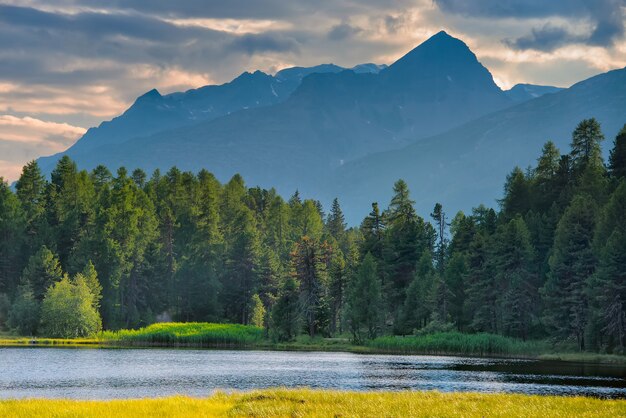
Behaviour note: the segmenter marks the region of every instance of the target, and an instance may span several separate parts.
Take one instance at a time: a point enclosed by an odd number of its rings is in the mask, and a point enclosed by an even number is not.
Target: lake
[[[621,366],[606,366],[545,361],[433,356],[369,355],[346,353],[165,349],[5,348],[0,348],[0,398],[55,398],[96,399],[155,397],[179,394],[204,397],[216,390],[245,390],[273,387],[303,387],[360,391],[379,390],[419,390],[501,392],[534,394],[585,395],[606,398],[626,398],[626,368]]]

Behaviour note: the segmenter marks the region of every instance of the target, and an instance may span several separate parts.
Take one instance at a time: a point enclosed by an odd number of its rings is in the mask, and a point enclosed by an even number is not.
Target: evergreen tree
[[[446,222],[446,213],[444,212],[441,204],[437,202],[430,216],[433,220],[435,225],[435,229],[437,236],[437,246],[435,252],[435,258],[438,269],[441,275],[445,268],[444,262],[445,262],[448,243],[446,228],[450,225]]]
[[[301,299],[304,321],[309,336],[314,337],[316,333],[323,330],[323,325],[328,318],[323,318],[324,305],[327,281],[325,261],[323,251],[320,244],[307,236],[303,236],[292,254],[292,266],[294,276],[300,284]]]
[[[530,234],[524,220],[518,216],[501,227],[494,237],[494,251],[491,258],[495,275],[495,290],[488,290],[488,294],[495,291],[496,297],[496,312],[499,328],[505,335],[526,339],[537,314],[536,310],[538,299],[537,289],[538,283],[535,266],[535,253],[531,243]]]
[[[20,202],[25,217],[26,227],[25,235],[23,240],[24,246],[22,263],[25,263],[31,255],[47,241],[47,225],[45,213],[46,207],[46,192],[47,184],[36,161],[31,161],[24,166],[20,177],[16,183],[16,194]]]
[[[362,263],[353,281],[351,281],[348,293],[348,308],[347,317],[355,342],[360,343],[366,338],[371,339],[375,338],[378,332],[378,328],[380,324],[382,303],[380,279],[377,274],[376,262],[371,254],[367,254],[364,258]]]
[[[7,183],[0,177],[0,294],[8,294],[12,295],[15,291],[19,280],[19,270],[21,266],[21,256],[20,252],[23,240],[23,233],[25,226],[24,214],[20,206],[19,200],[11,191]]]
[[[337,198],[335,198],[332,203],[331,210],[326,223],[329,233],[339,242],[341,241],[345,233],[346,226],[345,219]]]
[[[272,310],[272,320],[273,330],[278,340],[283,341],[291,341],[297,334],[300,324],[300,310],[298,282],[293,278],[287,278],[280,291],[279,296]]]
[[[402,314],[402,322],[401,327],[404,334],[422,328],[430,317],[434,307],[431,298],[436,278],[436,273],[433,265],[431,252],[427,248],[422,254],[417,264],[416,272],[412,281],[407,289]]]
[[[39,301],[43,299],[46,291],[49,287],[63,278],[63,272],[59,261],[56,255],[46,247],[42,246],[38,252],[31,256],[26,267],[23,272],[21,280],[23,284],[27,283],[31,286],[35,299]]]
[[[402,180],[398,180],[394,186],[394,194],[387,212],[388,225],[385,234],[385,242],[383,255],[385,272],[390,281],[385,281],[388,300],[389,311],[395,320],[399,319],[401,308],[406,296],[406,290],[414,276],[416,263],[420,255],[430,244],[430,238],[427,233],[426,225],[423,219],[418,217],[413,206],[414,202],[410,198],[407,184]]]
[[[235,219],[230,231],[229,244],[226,255],[225,268],[225,274],[223,279],[224,297],[224,305],[226,309],[226,317],[235,322],[247,324],[251,314],[251,307],[252,295],[256,292],[258,285],[258,277],[261,253],[260,243],[253,216],[247,208],[240,211],[239,217]]]
[[[626,178],[626,126],[625,124],[614,140],[614,144],[609,157],[609,171],[611,176],[615,179],[621,179]]]
[[[261,299],[258,294],[255,293],[252,297],[251,306],[252,304],[250,324],[254,326],[260,327],[264,327],[265,323],[265,318],[266,310]]]
[[[580,122],[572,134],[571,148],[570,155],[574,173],[581,173],[589,163],[599,165],[598,160],[601,160],[601,150],[600,143],[604,140],[604,136],[601,130],[600,125],[594,117]]]
[[[575,338],[581,351],[585,348],[584,332],[587,325],[587,309],[586,284],[588,279],[594,272],[596,265],[596,260],[592,248],[593,233],[595,228],[596,204],[587,196],[581,195],[575,197],[571,204],[562,217],[557,227],[554,244],[549,262],[550,269],[547,282],[543,289],[545,307],[544,316],[546,324],[556,336],[563,338],[571,337]]]
[[[17,294],[9,312],[8,321],[7,325],[12,329],[16,330],[21,335],[29,335],[31,336],[36,334],[40,316],[40,302],[36,299],[30,283],[24,283],[18,287]]]
[[[385,228],[385,224],[384,219],[379,209],[378,203],[374,202],[372,205],[372,210],[368,216],[363,221],[360,228],[364,238],[361,251],[363,255],[370,253],[379,262],[381,262],[383,257],[383,244]]]
[[[507,176],[504,191],[504,197],[501,201],[502,211],[502,215],[505,220],[510,220],[514,218],[518,215],[525,215],[530,207],[530,198],[529,183],[527,178],[523,171],[519,167],[515,167],[515,169]]]

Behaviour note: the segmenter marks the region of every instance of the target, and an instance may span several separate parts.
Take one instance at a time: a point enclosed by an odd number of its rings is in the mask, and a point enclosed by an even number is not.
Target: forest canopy
[[[623,353],[626,335],[626,126],[614,140],[607,163],[602,158],[603,135],[597,120],[587,119],[574,128],[569,152],[563,153],[551,142],[546,142],[534,167],[513,169],[506,179],[499,209],[480,206],[465,214],[437,203],[425,218],[416,213],[407,183],[399,179],[393,186],[393,197],[385,209],[375,202],[359,227],[347,227],[337,198],[326,213],[317,200],[302,199],[297,191],[286,201],[272,189],[248,188],[239,174],[223,185],[209,172],[155,171],[149,178],[144,171],[121,168],[114,174],[102,165],[87,173],[66,156],[61,158],[48,181],[34,161],[26,164],[14,189],[0,180],[0,325],[25,335],[86,336],[103,329],[135,328],[160,321],[206,321],[260,325],[276,340],[290,340],[301,334],[329,336],[349,332],[357,342],[388,334],[407,334],[454,330],[471,333],[486,332],[519,338],[575,342],[579,348]]]

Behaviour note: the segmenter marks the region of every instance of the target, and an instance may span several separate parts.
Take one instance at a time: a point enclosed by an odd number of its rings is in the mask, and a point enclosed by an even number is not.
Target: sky
[[[244,71],[260,70],[271,73],[289,66],[331,63],[348,67],[368,62],[389,64],[440,30],[462,39],[492,73],[497,84],[504,89],[521,82],[565,87],[596,74],[626,66],[626,0],[190,0],[0,0],[0,176],[9,181],[17,179],[24,163],[32,159],[66,150],[89,128],[122,113],[141,94],[155,87],[163,94],[229,81]]]

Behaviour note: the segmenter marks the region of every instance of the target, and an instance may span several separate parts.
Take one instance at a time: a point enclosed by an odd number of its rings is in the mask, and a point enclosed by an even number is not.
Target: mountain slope
[[[502,185],[506,175],[517,165],[523,168],[535,163],[546,140],[553,140],[564,154],[568,151],[572,131],[582,119],[595,117],[600,121],[607,140],[604,145],[605,152],[612,146],[612,140],[626,121],[626,68],[598,75],[559,92],[545,95],[513,107],[490,114],[446,132],[420,141],[399,150],[375,154],[347,164],[339,169],[328,187],[345,202],[349,202],[347,212],[351,220],[361,219],[367,212],[372,201],[379,201],[385,206],[390,197],[392,183],[399,178],[405,179],[410,187],[418,209],[422,215],[428,214],[435,202],[441,202],[449,211],[468,210],[481,203],[493,206],[502,194]]]
[[[552,86],[547,86],[528,84],[517,84],[510,89],[505,91],[505,93],[509,98],[518,103],[537,98],[545,94],[555,93],[564,89]]]
[[[67,152],[83,168],[91,169],[100,163],[114,169],[123,164],[129,168],[140,167],[148,171],[158,168],[166,169],[173,165],[185,170],[207,168],[224,181],[239,171],[251,185],[274,186],[282,193],[290,193],[297,188],[304,192],[321,194],[320,183],[332,170],[348,161],[372,153],[401,147],[416,139],[439,133],[479,116],[509,106],[512,102],[495,84],[492,77],[463,42],[441,32],[419,46],[392,65],[376,74],[377,65],[366,70],[334,72],[339,67],[325,66],[323,71],[306,74],[306,69],[297,68],[279,72],[274,79],[283,82],[288,79],[303,77],[301,84],[286,100],[270,106],[262,106],[233,112],[214,119],[177,127],[111,145],[107,143],[82,151],[78,144]]]
[[[273,76],[257,71],[252,73],[245,72],[230,82],[220,85],[211,85],[163,96],[155,88],[141,96],[121,115],[110,121],[105,121],[96,128],[89,129],[81,139],[65,152],[53,156],[40,159],[40,163],[44,172],[49,173],[60,156],[66,154],[79,161],[95,149],[123,143],[134,138],[152,135],[158,132],[195,124],[201,121],[211,120],[239,110],[272,105],[284,101],[298,87],[305,76],[316,73],[339,72],[345,69],[332,64],[324,64],[312,67],[295,67],[282,70]],[[385,67],[372,64],[364,64],[358,67],[363,73],[376,73]]]

